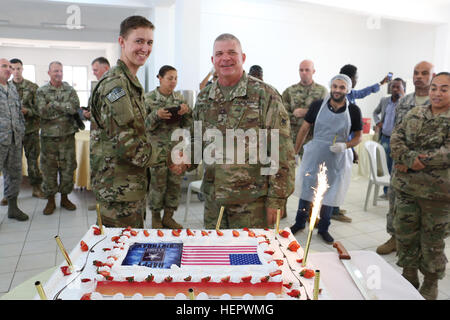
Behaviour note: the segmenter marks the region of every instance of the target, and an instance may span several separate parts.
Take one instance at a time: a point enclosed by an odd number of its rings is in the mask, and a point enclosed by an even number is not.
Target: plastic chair
[[[200,188],[201,188],[202,180],[197,180],[189,183],[187,192],[186,203],[184,221],[186,222],[190,204],[191,200],[191,195],[192,191],[196,192],[200,194],[201,193]],[[200,201],[200,196],[199,199]]]
[[[390,175],[387,166],[386,154],[384,149],[381,144],[374,141],[367,141],[364,145],[369,157],[370,171],[370,176],[366,196],[364,207],[364,211],[367,211],[368,202],[373,185],[375,185],[373,204],[375,207],[377,204],[377,199],[379,192],[380,186],[384,187],[385,186],[390,187]],[[377,163],[377,150],[381,160]],[[381,168],[378,168],[378,163],[381,163]],[[379,170],[380,169],[381,174],[380,176],[377,174]]]

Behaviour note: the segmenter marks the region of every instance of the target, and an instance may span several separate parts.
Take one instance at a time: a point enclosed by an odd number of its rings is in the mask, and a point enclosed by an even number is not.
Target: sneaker
[[[294,225],[290,227],[291,231],[291,232],[294,236],[296,233],[305,229],[305,226],[299,226],[294,224]]]
[[[344,215],[344,214],[339,213],[336,215],[331,215],[331,219],[332,219],[342,222],[351,223],[352,221],[352,219],[351,218]]]
[[[318,233],[327,244],[333,244],[334,242],[334,238],[328,233],[330,232],[325,232],[321,233]]]

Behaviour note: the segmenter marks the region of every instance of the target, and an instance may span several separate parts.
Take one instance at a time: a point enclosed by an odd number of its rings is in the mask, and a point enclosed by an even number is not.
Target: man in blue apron
[[[313,126],[313,139],[304,146],[304,154],[298,171],[299,179],[300,199],[295,224],[290,228],[293,234],[305,228],[306,220],[312,203],[314,199],[314,190],[317,186],[317,176],[320,164],[325,163],[329,188],[325,192],[320,213],[320,220],[318,224],[318,232],[326,243],[332,244],[334,240],[328,231],[333,207],[337,207],[343,203],[350,182],[353,157],[351,148],[360,143],[362,138],[362,121],[361,110],[354,104],[349,103],[346,96],[352,89],[351,79],[347,75],[339,74],[330,80],[330,94],[322,100],[317,100],[311,104],[296,138],[295,153],[299,152],[309,131]],[[350,132],[353,132],[353,138],[347,142]]]

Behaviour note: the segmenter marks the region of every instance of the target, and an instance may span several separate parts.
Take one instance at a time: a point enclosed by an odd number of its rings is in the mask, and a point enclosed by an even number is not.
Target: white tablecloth
[[[424,300],[419,292],[390,265],[384,259],[374,252],[370,251],[350,251],[351,261],[362,273],[368,285],[380,300]],[[320,270],[321,278],[326,286],[328,295],[334,300],[357,300],[364,299],[339,258],[337,252],[312,253],[308,258],[308,262],[316,268]]]

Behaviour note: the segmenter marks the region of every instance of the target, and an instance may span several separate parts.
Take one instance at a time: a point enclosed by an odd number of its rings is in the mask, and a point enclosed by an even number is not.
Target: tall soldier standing
[[[120,28],[120,35],[118,41],[121,48],[121,56],[116,65],[106,73],[94,89],[90,99],[92,125],[90,135],[91,141],[90,148],[91,176],[92,186],[99,206],[103,224],[110,227],[124,227],[129,226],[143,229],[146,209],[146,198],[147,184],[146,169],[149,165],[151,156],[151,147],[145,131],[145,121],[147,114],[144,102],[144,91],[136,75],[139,68],[144,65],[152,50],[154,25],[144,17],[138,16],[131,16],[122,21]]]
[[[39,139],[40,121],[39,113],[36,100],[36,92],[38,88],[38,85],[28,80],[23,78],[22,74],[23,70],[23,64],[21,60],[17,59],[11,59],[10,61],[12,69],[13,77],[11,81],[15,86],[22,102],[22,113],[24,114],[25,122],[25,134],[23,144],[28,167],[28,175],[30,183],[32,187],[32,196],[40,198],[45,198],[45,197],[41,189],[42,177],[39,167],[38,160],[40,153],[40,143]]]

